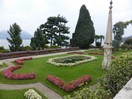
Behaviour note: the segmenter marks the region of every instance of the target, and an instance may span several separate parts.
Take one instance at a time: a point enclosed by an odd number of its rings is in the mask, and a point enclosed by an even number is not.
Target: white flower
[[[42,99],[42,97],[36,92],[32,89],[30,89],[24,93],[24,96],[28,99]]]
[[[90,61],[97,59],[96,57],[87,55],[71,55],[69,56],[60,57],[50,58],[48,61],[48,63],[50,63],[57,66],[71,66],[79,64]],[[63,63],[59,62],[61,63],[54,61],[56,60],[60,60],[58,61],[63,60],[67,58],[68,58],[68,59],[72,57],[73,57],[77,56],[82,57],[82,56],[86,58],[86,59],[74,62],[75,63]]]

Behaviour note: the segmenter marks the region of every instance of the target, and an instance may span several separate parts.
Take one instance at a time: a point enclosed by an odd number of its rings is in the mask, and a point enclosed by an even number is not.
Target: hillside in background
[[[26,39],[31,39],[32,35],[25,31],[22,31],[21,33],[21,37],[23,40]],[[0,34],[0,39],[6,39],[8,37],[9,38],[10,37],[8,33],[6,32],[8,31],[1,31]]]
[[[132,38],[132,34],[131,36],[125,37],[122,38],[122,42],[124,42],[126,39],[131,38]]]

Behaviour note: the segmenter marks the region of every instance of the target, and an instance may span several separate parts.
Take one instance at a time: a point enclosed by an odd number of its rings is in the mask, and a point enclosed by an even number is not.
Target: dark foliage
[[[20,36],[21,30],[19,26],[19,24],[18,26],[15,22],[13,25],[10,25],[10,28],[8,32],[10,36],[10,38],[7,38],[8,42],[10,43],[9,47],[11,51],[19,51],[23,49],[21,45],[22,44],[22,40]]]
[[[91,21],[91,17],[88,10],[87,9],[85,5],[82,5],[81,9],[80,7],[80,12],[78,21],[76,26],[75,33],[74,33],[71,41],[71,45],[74,46],[79,46],[81,48],[89,48],[90,44],[94,42],[94,38],[95,32],[92,20]]]

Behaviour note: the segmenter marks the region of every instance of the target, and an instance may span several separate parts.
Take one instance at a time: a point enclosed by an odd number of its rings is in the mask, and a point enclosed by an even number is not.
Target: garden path
[[[18,84],[14,85],[4,84],[0,84],[0,89],[5,90],[16,90],[30,88],[35,88],[39,91],[45,96],[49,99],[62,99],[62,97],[50,89],[41,83],[39,82],[37,83],[32,84],[20,85],[16,85]]]
[[[47,87],[43,84],[39,82],[37,83],[32,84],[28,84],[22,85],[24,84],[20,85],[16,84],[17,85],[13,84],[13,85],[8,84],[4,84],[0,83],[0,89],[9,90],[15,90],[29,88],[36,88],[38,90],[45,96],[49,99],[62,99],[62,97],[58,94],[49,88]],[[1,60],[2,62],[7,64],[7,67],[0,69],[0,71],[1,71],[9,67],[9,66],[13,66],[14,64],[11,62],[17,59],[19,58],[11,58],[13,59],[9,59]],[[36,58],[49,56],[63,54],[68,53],[66,52],[62,52],[60,53],[54,53],[45,55],[41,55],[31,56],[30,57]],[[21,58],[25,58],[23,57],[18,57]],[[28,57],[27,55],[26,57]]]

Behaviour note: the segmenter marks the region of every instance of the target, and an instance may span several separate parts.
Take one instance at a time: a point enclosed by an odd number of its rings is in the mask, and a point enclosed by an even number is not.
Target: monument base
[[[107,46],[107,44],[104,48],[104,58],[102,64],[102,68],[108,70],[110,67],[112,55],[112,46]]]

